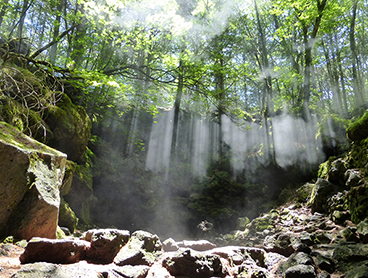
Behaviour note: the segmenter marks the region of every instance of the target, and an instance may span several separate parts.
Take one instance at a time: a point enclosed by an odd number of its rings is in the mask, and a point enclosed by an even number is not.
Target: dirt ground
[[[9,278],[20,269],[21,265],[20,266],[19,256],[23,253],[24,249],[24,248],[15,245],[9,244],[0,244],[0,278]]]

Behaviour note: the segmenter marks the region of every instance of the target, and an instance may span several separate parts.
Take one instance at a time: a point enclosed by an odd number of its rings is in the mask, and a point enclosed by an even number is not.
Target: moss
[[[66,238],[66,236],[63,230],[58,226],[57,225],[56,238],[58,239],[62,239]]]
[[[365,168],[365,167],[368,163],[368,138],[358,142],[354,142],[352,145],[351,150],[349,153],[349,166],[352,168],[361,168],[359,169]]]
[[[368,136],[368,110],[366,110],[362,117],[361,117],[349,125],[349,126],[346,131],[347,133],[348,138],[353,141],[359,141],[367,138]]]
[[[73,211],[63,198],[61,198],[59,213],[59,226],[66,227],[73,233],[76,228],[78,223],[78,219]]]
[[[367,217],[368,207],[368,188],[367,184],[360,186],[351,188],[348,194],[348,205],[351,216],[351,220],[355,223],[358,223],[363,220]]]
[[[63,196],[67,195],[69,192],[72,184],[73,178],[73,176],[76,170],[77,165],[75,162],[68,160],[66,162],[65,168],[65,172],[63,181],[62,185],[60,189],[60,195]]]

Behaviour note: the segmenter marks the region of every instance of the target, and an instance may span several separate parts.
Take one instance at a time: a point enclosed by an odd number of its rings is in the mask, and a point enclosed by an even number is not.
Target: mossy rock
[[[351,220],[355,223],[358,223],[364,220],[368,215],[368,188],[367,184],[356,187],[352,187],[350,190],[348,194],[348,205],[351,216]]]
[[[313,190],[314,184],[308,183],[307,183],[305,184],[296,190],[295,194],[295,198],[296,202],[301,203],[306,203],[311,194]]]
[[[357,168],[362,169],[366,172],[367,172],[368,158],[368,138],[357,142],[352,143],[351,151],[349,153],[349,164],[350,168]]]
[[[62,227],[67,227],[70,231],[72,233],[74,232],[76,228],[78,223],[78,219],[73,211],[70,207],[68,203],[62,198],[61,199],[59,213],[59,221],[58,225]]]
[[[271,214],[266,214],[266,215],[253,219],[250,224],[247,225],[247,229],[251,230],[250,231],[250,232],[254,231],[255,232],[261,232],[265,230],[271,230],[273,227],[272,222],[273,224],[273,215]]]
[[[92,125],[91,121],[83,107],[73,104],[70,99],[66,94],[62,94],[61,100],[58,102],[56,106],[48,106],[48,116],[45,120],[54,134],[54,138],[48,143],[53,147],[64,152],[68,155],[68,159],[77,162],[82,162],[81,159],[86,151],[87,149],[87,145],[91,135],[91,129]]]
[[[76,171],[77,165],[75,162],[68,160],[66,162],[65,168],[65,172],[63,181],[62,185],[60,189],[60,195],[63,196],[67,195],[69,193],[71,185],[72,185],[73,177]]]
[[[368,111],[367,109],[363,116],[354,122],[350,124],[346,131],[347,133],[348,138],[353,141],[360,141],[367,138],[368,136]]]

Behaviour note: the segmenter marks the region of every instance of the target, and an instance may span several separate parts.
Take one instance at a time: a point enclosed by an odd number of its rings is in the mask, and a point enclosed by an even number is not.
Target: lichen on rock
[[[58,215],[60,200],[59,191],[64,175],[66,155],[45,145],[40,143],[29,137],[21,133],[16,129],[5,123],[0,123],[1,134],[0,139],[0,155],[2,159],[0,162],[0,202],[2,205],[0,209],[0,237],[6,236],[10,234],[19,239],[29,239],[34,236],[38,236],[52,238],[56,238],[56,234]]]

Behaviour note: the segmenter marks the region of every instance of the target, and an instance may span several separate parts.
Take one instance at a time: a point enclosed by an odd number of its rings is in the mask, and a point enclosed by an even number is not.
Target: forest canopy
[[[242,117],[255,112],[266,117],[287,108],[289,112],[301,116],[306,120],[313,114],[323,111],[344,115],[365,103],[367,96],[367,30],[364,19],[367,18],[368,6],[366,0],[299,0],[295,1],[277,0],[236,0],[232,1],[220,0],[114,0],[99,1],[79,0],[75,1],[61,0],[4,0],[0,5],[0,28],[3,42],[13,40],[23,47],[23,53],[34,59],[46,61],[53,68],[56,76],[66,76],[72,82],[83,87],[84,93],[80,98],[87,108],[88,113],[96,119],[113,106],[144,109],[157,114],[157,107],[172,107],[204,113],[208,112]]]

